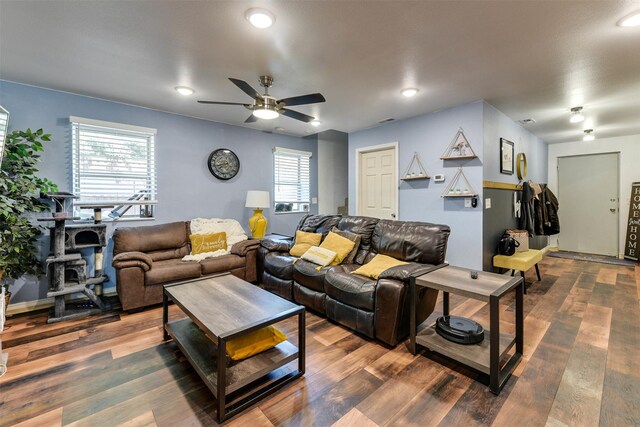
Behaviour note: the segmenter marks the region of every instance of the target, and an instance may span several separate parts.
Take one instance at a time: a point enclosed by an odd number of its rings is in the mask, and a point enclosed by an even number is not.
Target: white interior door
[[[560,233],[558,243],[561,250],[612,256],[618,256],[619,221],[618,204],[619,194],[618,153],[600,154],[558,158],[558,169]]]
[[[367,216],[384,219],[396,219],[397,215],[396,208],[397,204],[396,149],[393,147],[373,151],[361,152],[359,156],[359,192],[358,196],[359,204],[359,215]]]

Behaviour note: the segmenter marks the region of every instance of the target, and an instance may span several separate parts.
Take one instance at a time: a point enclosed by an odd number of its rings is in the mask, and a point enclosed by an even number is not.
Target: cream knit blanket
[[[197,218],[192,220],[190,224],[191,234],[211,234],[225,231],[227,239],[227,250],[218,250],[214,252],[208,252],[195,255],[188,255],[182,258],[183,261],[200,261],[206,258],[216,257],[229,254],[231,248],[234,244],[248,239],[243,228],[238,221],[231,219],[227,219],[213,218],[209,219],[203,218]]]

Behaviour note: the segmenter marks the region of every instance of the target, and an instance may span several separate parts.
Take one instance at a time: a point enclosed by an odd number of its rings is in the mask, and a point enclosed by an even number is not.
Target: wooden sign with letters
[[[633,182],[632,186],[627,229],[624,258],[639,261],[640,249],[638,244],[640,232],[640,182]]]

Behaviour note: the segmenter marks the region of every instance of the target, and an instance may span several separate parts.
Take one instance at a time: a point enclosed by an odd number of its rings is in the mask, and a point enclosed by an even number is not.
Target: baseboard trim
[[[10,303],[7,308],[6,315],[8,317],[13,315],[46,309],[53,307],[55,299],[53,297],[47,298],[29,301],[14,303]],[[79,296],[74,298],[70,298],[69,302],[87,301],[89,299],[85,296]],[[113,290],[104,293],[103,295],[107,297],[116,296],[117,292]]]

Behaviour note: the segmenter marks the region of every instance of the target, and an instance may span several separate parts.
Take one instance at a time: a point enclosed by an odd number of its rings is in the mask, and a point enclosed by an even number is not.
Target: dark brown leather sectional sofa
[[[316,265],[289,255],[289,251],[293,244],[292,238],[273,238],[262,240],[258,255],[258,275],[265,289],[269,290],[285,298],[304,305],[321,314],[368,337],[377,339],[393,347],[408,334],[409,322],[409,281],[411,276],[426,272],[445,261],[446,248],[450,230],[449,226],[426,223],[384,220],[366,217],[348,216],[309,215],[302,219],[297,230],[327,234],[333,227],[361,235],[361,242],[353,264],[326,267],[317,272]],[[376,280],[350,273],[361,265],[371,260],[378,253],[405,261],[410,264],[388,269]],[[418,321],[423,321],[433,311],[437,297],[437,291],[429,291],[421,297],[418,307]]]
[[[240,278],[252,282],[257,280],[256,265],[256,256],[260,241],[250,239],[237,243],[230,248],[231,254],[205,259],[199,262],[192,261],[184,262],[180,259],[190,253],[189,221],[182,221],[158,225],[116,229],[113,236],[114,246],[112,264],[116,270],[116,282],[117,290],[123,309],[128,310],[162,302],[162,285],[174,281],[185,280],[228,271]]]

